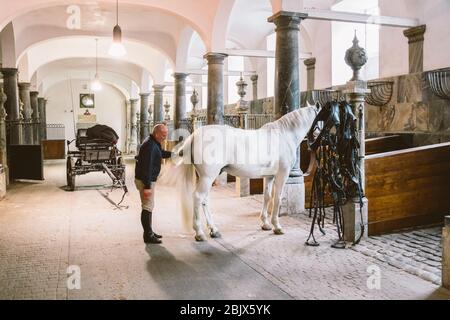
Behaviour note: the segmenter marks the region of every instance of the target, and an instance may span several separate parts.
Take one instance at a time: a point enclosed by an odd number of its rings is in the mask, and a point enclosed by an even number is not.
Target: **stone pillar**
[[[38,145],[41,143],[40,132],[40,116],[38,102],[38,98],[39,92],[35,91],[31,91],[33,92],[30,92],[30,101],[32,112],[32,118],[33,140],[33,144]]]
[[[450,216],[446,216],[445,218],[445,222],[443,230],[442,241],[442,286],[449,290],[450,290]]]
[[[3,75],[3,80],[4,92],[7,96],[7,100],[5,104],[5,107],[7,115],[7,119],[12,125],[9,139],[12,144],[19,144],[21,135],[20,128],[18,124],[20,117],[20,107],[18,85],[18,69],[12,68],[2,68],[1,71]]]
[[[422,25],[420,26],[414,27],[404,30],[404,35],[408,38],[409,50],[409,74],[423,72],[423,52],[424,34],[426,30],[426,25]]]
[[[189,74],[181,73],[174,73],[175,83],[175,93],[174,128],[175,130],[181,127],[180,121],[186,118],[186,79]]]
[[[207,125],[216,124],[224,124],[224,86],[223,79],[224,75],[223,71],[224,59],[229,55],[218,53],[207,53],[204,57],[208,62],[208,90],[207,113]]]
[[[155,85],[153,86],[154,92],[154,113],[153,111],[154,117],[154,125],[164,122],[163,92],[165,87],[165,85]]]
[[[365,185],[365,110],[364,106],[366,95],[371,92],[367,87],[367,83],[361,79],[360,70],[366,63],[368,59],[365,50],[359,46],[355,31],[355,36],[353,42],[353,46],[347,50],[345,57],[345,62],[353,69],[353,77],[347,84],[346,89],[344,93],[348,102],[352,107],[353,112],[358,119],[358,138],[360,146],[359,153],[359,166],[361,173],[361,185],[364,195]],[[361,237],[365,238],[368,234],[368,202],[367,198],[363,198],[363,207],[361,211],[360,206],[359,199],[354,199],[350,201],[343,207],[344,229],[344,240],[347,242],[354,242],[360,237],[362,232],[360,224],[364,224],[364,232]]]
[[[141,99],[140,120],[140,143],[142,144],[145,139],[150,135],[149,124],[149,115],[148,111],[149,103],[149,97],[150,93],[141,93],[140,95]]]
[[[7,100],[7,96],[3,93],[3,89],[0,85],[0,166],[3,168],[5,177],[4,182],[4,189],[6,193],[6,185],[8,185],[9,178],[9,173],[7,157],[7,147],[6,124],[6,119],[7,115],[5,110],[4,105]],[[1,199],[1,194],[0,197]]]
[[[371,91],[367,89],[367,83],[364,81],[357,80],[347,82],[347,88],[344,92],[346,95],[347,100],[351,105],[354,113],[358,118],[360,150],[359,155],[359,164],[361,172],[361,185],[365,191],[365,135],[364,110],[365,96]],[[360,211],[360,206],[359,199],[354,199],[353,201],[349,201],[343,208],[344,226],[344,240],[347,242],[354,242],[361,236],[361,219],[363,219],[364,231],[363,238],[368,237],[368,199],[364,197],[362,211]]]
[[[139,99],[130,99],[130,126],[131,130],[130,135],[130,142],[129,147],[130,153],[134,154],[137,152],[138,140],[137,122],[138,122],[137,116],[138,110],[138,105]]]
[[[300,83],[299,60],[299,43],[298,43],[301,20],[307,18],[307,14],[283,11],[280,11],[267,19],[276,25],[276,41],[275,64],[276,68],[275,77],[275,87],[274,106],[276,119],[280,118],[286,114],[300,108]],[[280,215],[300,213],[305,212],[305,191],[303,174],[300,169],[300,145],[297,151],[297,158],[283,192],[280,209]]]
[[[24,144],[28,145],[33,144],[33,138],[32,117],[32,113],[30,95],[30,89],[31,83],[19,83],[19,93],[20,99],[23,103],[24,121],[23,125],[24,127]]]
[[[307,91],[309,91],[314,90],[315,84],[315,68],[316,58],[309,58],[304,61],[304,63],[307,68]]]
[[[251,78],[252,83],[253,101],[259,100],[258,99],[258,75],[252,75]]]
[[[47,101],[45,98],[39,97],[38,100],[38,107],[40,118],[40,134],[41,140],[46,140],[47,138],[47,129],[46,110],[46,105]]]

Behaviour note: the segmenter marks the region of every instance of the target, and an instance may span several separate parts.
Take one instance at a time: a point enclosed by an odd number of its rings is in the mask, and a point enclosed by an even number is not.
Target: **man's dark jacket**
[[[162,150],[161,145],[151,136],[144,141],[140,148],[137,156],[136,157],[135,178],[141,181],[145,185],[145,189],[151,189],[151,182],[156,182],[161,170],[161,161],[164,157],[164,159],[171,158],[172,153],[167,151]]]

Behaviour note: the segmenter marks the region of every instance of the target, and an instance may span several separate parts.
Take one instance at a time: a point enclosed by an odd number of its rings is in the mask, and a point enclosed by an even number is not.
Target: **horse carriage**
[[[67,141],[68,148],[67,167],[67,186],[70,191],[74,191],[76,186],[76,176],[80,175],[84,175],[91,172],[100,172],[107,173],[113,182],[113,188],[122,188],[127,192],[125,181],[125,166],[123,162],[122,154],[116,145],[118,138],[117,134],[110,128],[105,126],[95,126],[103,131],[98,130],[94,131],[95,127],[90,129],[78,129],[76,139],[71,141]],[[75,151],[70,151],[70,145],[75,141],[77,150]],[[104,129],[109,130],[109,134],[98,134],[100,132],[106,132]],[[91,134],[93,132],[97,134]]]

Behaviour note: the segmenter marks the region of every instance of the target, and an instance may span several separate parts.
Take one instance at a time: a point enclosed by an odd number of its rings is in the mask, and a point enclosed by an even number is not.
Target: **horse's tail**
[[[192,226],[193,216],[193,197],[195,182],[195,168],[191,160],[185,158],[190,158],[190,152],[194,135],[191,135],[181,144],[173,149],[173,154],[175,155],[170,163],[163,168],[162,173],[158,180],[158,183],[171,187],[175,187],[177,192],[177,198],[181,200],[182,220],[183,226],[188,230],[190,230]]]

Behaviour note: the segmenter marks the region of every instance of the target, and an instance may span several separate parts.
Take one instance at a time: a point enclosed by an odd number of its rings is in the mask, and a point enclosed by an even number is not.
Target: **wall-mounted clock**
[[[94,94],[80,94],[80,108],[94,108],[95,106],[95,98]]]

